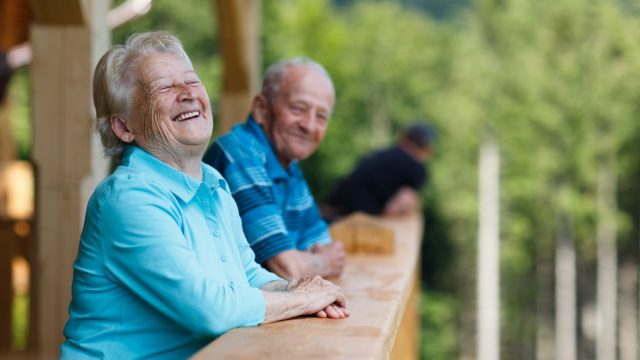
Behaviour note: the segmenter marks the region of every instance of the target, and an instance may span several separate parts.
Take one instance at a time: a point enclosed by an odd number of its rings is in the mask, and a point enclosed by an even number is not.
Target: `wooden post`
[[[89,86],[91,79],[90,28],[82,26],[59,26],[35,25],[32,29],[33,61],[32,66],[33,94],[32,99],[34,126],[33,156],[37,167],[37,225],[38,233],[37,260],[38,294],[38,349],[43,357],[55,356],[62,341],[62,330],[67,317],[67,309],[69,305],[72,275],[72,263],[76,254],[81,225],[83,204],[79,193],[81,180],[90,172],[90,147],[91,119]]]
[[[39,0],[33,2],[36,21],[31,30],[33,57],[31,67],[32,80],[33,138],[33,156],[37,169],[37,195],[36,206],[37,240],[35,277],[37,281],[36,312],[37,349],[41,358],[51,358],[57,356],[63,337],[63,328],[68,316],[67,311],[71,296],[72,264],[76,256],[79,238],[90,187],[98,179],[104,176],[106,168],[93,134],[94,120],[91,98],[91,79],[97,53],[94,38],[100,39],[103,50],[108,31],[104,23],[91,22],[92,19],[104,19],[111,1],[71,0],[52,2]]]
[[[216,0],[217,8],[217,15],[223,62],[223,81],[221,95],[219,101],[219,107],[216,118],[217,122],[215,127],[217,135],[226,133],[234,124],[244,122],[249,112],[252,98],[258,90],[260,55],[259,47],[260,9],[260,0]]]

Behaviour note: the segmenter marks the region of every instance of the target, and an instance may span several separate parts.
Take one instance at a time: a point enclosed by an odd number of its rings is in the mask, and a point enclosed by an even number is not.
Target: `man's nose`
[[[306,131],[310,132],[314,131],[317,126],[317,117],[313,112],[309,112],[304,115],[304,116],[301,122],[301,127],[305,129]]]

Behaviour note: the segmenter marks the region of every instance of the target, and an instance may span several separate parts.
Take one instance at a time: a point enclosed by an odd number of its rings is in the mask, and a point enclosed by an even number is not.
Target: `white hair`
[[[262,85],[261,93],[271,102],[279,95],[283,78],[290,67],[304,67],[312,69],[316,71],[326,78],[331,86],[331,90],[335,92],[332,80],[329,74],[322,65],[306,57],[296,57],[294,58],[282,60],[269,66],[265,73]]]
[[[110,120],[113,115],[121,115],[129,120],[131,112],[131,101],[139,75],[137,73],[137,66],[140,59],[147,55],[157,53],[173,53],[182,58],[189,67],[193,68],[192,64],[181,43],[175,36],[168,32],[160,31],[135,34],[128,38],[124,45],[117,45],[113,47],[104,54],[96,66],[93,79],[93,98],[96,111],[97,121],[96,127],[104,147],[104,154],[119,162],[126,144],[120,140],[112,130]]]

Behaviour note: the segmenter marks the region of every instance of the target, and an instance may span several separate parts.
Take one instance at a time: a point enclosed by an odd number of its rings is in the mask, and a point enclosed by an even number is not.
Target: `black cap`
[[[426,148],[432,145],[436,138],[436,133],[435,129],[431,126],[424,122],[417,122],[405,129],[404,134],[405,137],[414,144],[422,148]]]

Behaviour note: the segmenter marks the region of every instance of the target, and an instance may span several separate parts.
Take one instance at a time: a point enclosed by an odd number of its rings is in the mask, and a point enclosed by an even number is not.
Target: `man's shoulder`
[[[213,147],[217,146],[231,162],[240,161],[244,159],[250,159],[263,156],[264,150],[255,135],[247,128],[246,124],[235,126],[232,130],[216,139],[212,146]]]

